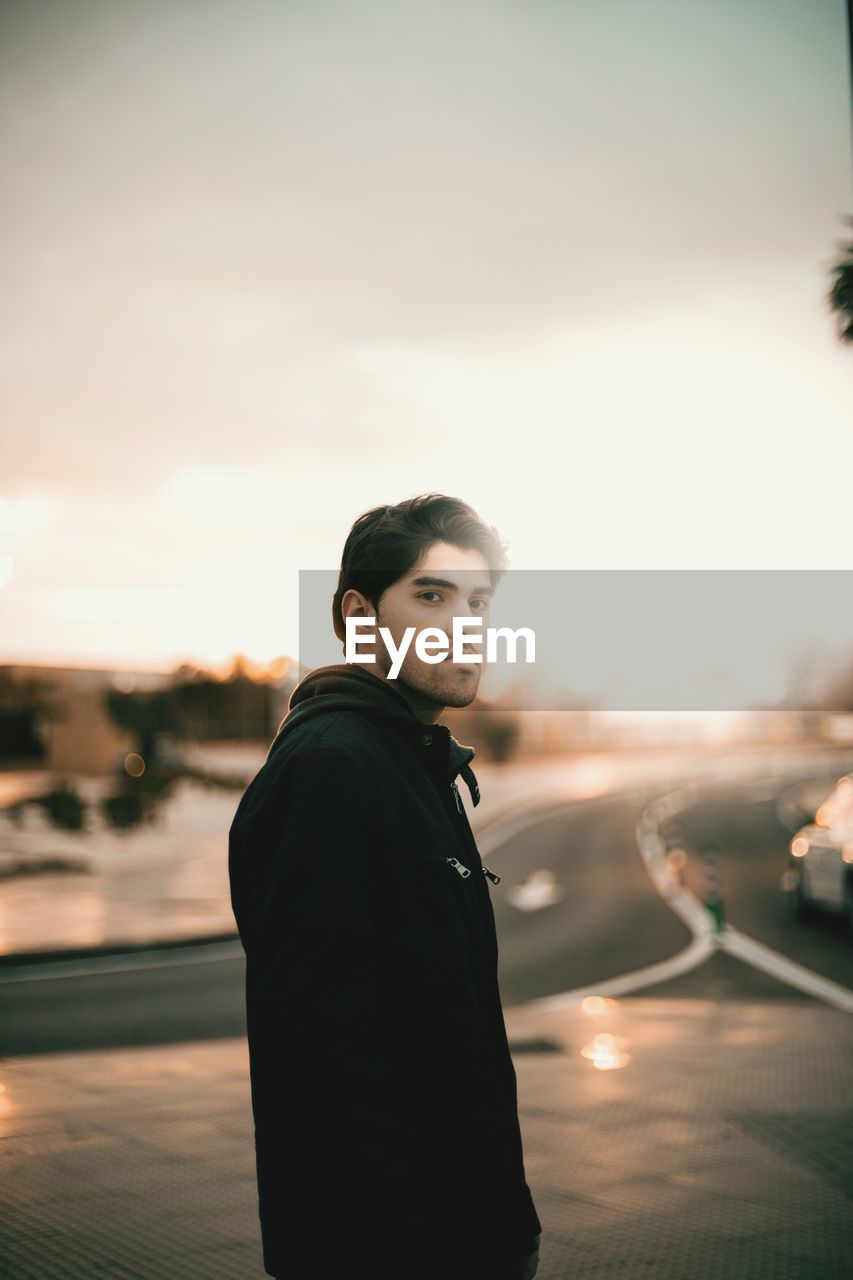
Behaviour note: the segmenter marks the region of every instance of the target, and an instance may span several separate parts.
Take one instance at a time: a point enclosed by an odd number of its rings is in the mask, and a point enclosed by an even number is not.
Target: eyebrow
[[[450,580],[442,578],[430,576],[421,576],[411,580],[411,585],[418,586],[432,586],[445,588],[453,591],[458,590],[458,584]],[[490,586],[483,585],[473,588],[471,594],[476,595],[485,595],[491,598],[494,594],[494,589]]]

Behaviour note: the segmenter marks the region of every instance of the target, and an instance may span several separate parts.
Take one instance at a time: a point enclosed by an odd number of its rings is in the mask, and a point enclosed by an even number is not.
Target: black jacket
[[[317,668],[299,683],[264,764],[241,798],[229,832],[230,899],[246,956],[246,1008],[261,1228],[266,1271],[297,1280],[361,1273],[397,1280],[431,1277],[498,1280],[502,1267],[532,1251],[541,1226],[525,1178],[513,1065],[508,1046],[497,976],[497,942],[490,894],[500,878],[483,868],[456,783],[461,772],[476,806],[480,795],[470,763],[474,750],[458,743],[445,725],[421,722],[392,684],[352,664]]]

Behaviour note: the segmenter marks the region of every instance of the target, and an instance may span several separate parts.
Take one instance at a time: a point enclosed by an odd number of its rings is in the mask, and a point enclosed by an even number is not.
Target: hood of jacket
[[[289,732],[306,718],[346,710],[356,711],[375,719],[397,722],[411,728],[415,726],[446,736],[448,743],[449,776],[452,782],[460,772],[470,790],[473,806],[478,805],[480,797],[479,786],[469,763],[476,753],[473,747],[459,743],[445,725],[423,722],[415,714],[409,704],[392,683],[372,674],[364,668],[353,664],[341,663],[315,668],[294,687],[289,699],[287,713],[281,722],[267,755],[268,761]]]

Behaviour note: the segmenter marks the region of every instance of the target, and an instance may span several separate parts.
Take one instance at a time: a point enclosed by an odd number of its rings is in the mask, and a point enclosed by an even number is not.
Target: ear
[[[355,588],[349,588],[341,599],[341,614],[344,621],[348,617],[375,617],[373,607],[365,596]]]

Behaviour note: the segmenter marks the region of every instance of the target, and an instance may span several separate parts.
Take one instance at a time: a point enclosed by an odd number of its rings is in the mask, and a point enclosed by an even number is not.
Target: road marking
[[[564,897],[564,890],[558,883],[554,872],[549,869],[539,869],[531,872],[523,883],[507,887],[504,897],[512,906],[521,911],[530,912],[547,908]]]
[[[693,937],[690,942],[681,952],[661,962],[592,985],[545,997],[539,997],[524,1002],[524,1008],[531,1007],[544,1010],[565,1008],[579,1004],[589,995],[622,995],[686,973],[702,964],[715,950],[715,944],[709,930],[706,934]]]
[[[637,825],[638,844],[648,871],[657,889],[693,931],[697,927],[699,915],[706,917],[704,928],[709,929],[711,917],[707,909],[692,892],[680,885],[677,892],[671,892],[667,882],[672,880],[665,857],[665,843],[660,833],[660,824],[689,808],[702,788],[695,784],[659,798],[647,807]],[[783,954],[757,941],[727,923],[719,934],[714,936],[714,943],[730,954],[788,985],[849,1013],[853,1013],[853,991],[792,960]],[[761,778],[752,780],[751,789],[767,784]]]
[[[525,1007],[532,1006],[538,1009],[558,1009],[576,1005],[589,995],[623,995],[694,970],[720,948],[778,980],[846,1012],[853,1012],[853,991],[797,963],[727,924],[719,934],[714,933],[712,917],[704,904],[675,878],[659,826],[691,807],[707,791],[709,784],[736,783],[745,777],[742,762],[737,761],[738,768],[714,768],[709,778],[696,780],[658,797],[644,808],[635,829],[639,850],[656,890],[688,927],[693,937],[682,951],[663,961],[601,982],[522,1002]],[[778,773],[768,777],[767,762],[758,761],[757,776],[751,780],[752,794],[781,781],[791,768],[802,769],[803,761],[796,758],[783,763]],[[507,821],[506,841],[523,828],[526,819],[536,820],[535,813],[526,811],[517,821]],[[601,799],[628,799],[638,792],[644,799],[650,788],[646,785],[618,795],[613,793]],[[501,830],[491,831],[492,843],[488,854],[492,859],[502,843]],[[573,807],[570,801],[558,808],[562,809]]]
[[[853,991],[805,967],[727,924],[720,943],[726,951],[749,964],[846,1012],[853,1013]]]
[[[239,938],[232,941],[209,944],[196,944],[181,948],[168,948],[139,951],[120,956],[61,961],[45,961],[4,971],[0,968],[0,984],[37,980],[47,980],[133,971],[143,971],[162,967],[212,962],[235,958],[243,958],[244,954]],[[147,958],[140,963],[142,956]]]

